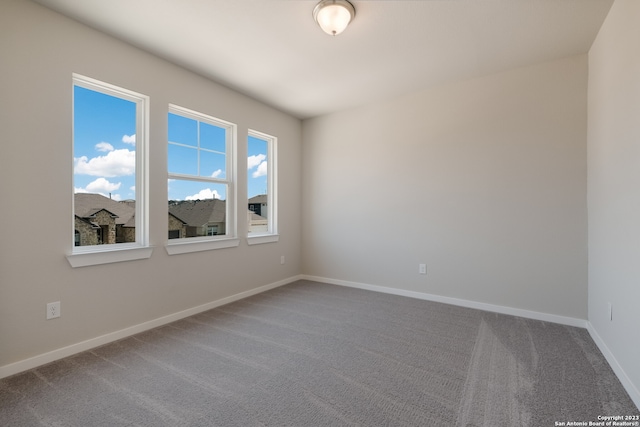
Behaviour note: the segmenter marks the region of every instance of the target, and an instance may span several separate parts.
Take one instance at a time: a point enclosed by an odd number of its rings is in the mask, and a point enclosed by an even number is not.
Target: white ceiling
[[[308,118],[423,89],[436,85],[587,52],[614,0],[387,0],[352,1],[356,9],[356,18],[341,36],[332,37],[322,32],[311,17],[316,0],[34,0],[39,3],[300,118]]]

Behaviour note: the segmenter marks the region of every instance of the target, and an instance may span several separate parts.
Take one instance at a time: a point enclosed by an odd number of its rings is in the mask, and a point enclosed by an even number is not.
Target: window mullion
[[[174,179],[185,180],[197,182],[208,182],[220,184],[229,184],[229,181],[230,180],[204,176],[202,177],[185,174],[173,173],[168,173],[168,179]]]

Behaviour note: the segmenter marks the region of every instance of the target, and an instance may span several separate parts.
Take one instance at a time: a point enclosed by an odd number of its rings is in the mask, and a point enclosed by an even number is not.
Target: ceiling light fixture
[[[348,0],[322,0],[314,7],[313,14],[314,19],[325,33],[334,36],[343,32],[351,21],[355,16],[355,8]]]

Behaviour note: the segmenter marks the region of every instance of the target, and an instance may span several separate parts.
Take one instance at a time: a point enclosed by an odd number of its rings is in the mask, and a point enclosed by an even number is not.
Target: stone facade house
[[[97,245],[102,237],[98,233],[102,233],[98,224],[88,219],[81,218],[76,215],[74,216],[75,226],[74,224],[75,232],[75,246],[84,246]]]
[[[75,246],[82,246],[134,242],[136,238],[135,227],[135,201],[116,201],[99,194],[85,193],[76,193],[74,197],[75,223]],[[168,239],[174,239],[188,237],[222,235],[226,234],[226,201],[218,199],[209,199],[190,201],[169,201],[168,208]],[[267,219],[247,209],[249,228],[249,232],[267,232]]]
[[[226,234],[226,201],[218,199],[204,199],[206,200],[172,201],[169,202],[169,213],[174,217],[174,221],[170,220],[170,227],[178,225],[175,220],[181,221],[184,225],[185,232],[179,237],[191,237],[221,235]],[[169,238],[178,238],[176,237],[171,237],[171,232]]]
[[[120,202],[110,199],[99,194],[87,193],[75,193],[74,198],[74,208],[75,246],[85,246],[131,242],[135,242],[135,204],[129,201],[125,202]]]
[[[186,237],[187,231],[187,223],[170,212],[169,211],[168,226],[168,238],[173,239]]]

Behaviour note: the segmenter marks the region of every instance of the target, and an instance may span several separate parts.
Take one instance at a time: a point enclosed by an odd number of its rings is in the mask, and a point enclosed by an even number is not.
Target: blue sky
[[[254,196],[267,193],[267,141],[249,135],[248,140],[248,196],[249,199]]]
[[[136,105],[132,102],[75,86],[74,91],[74,192],[100,193],[106,196],[112,195],[115,200],[135,199],[135,159]]]
[[[135,103],[80,87],[74,86],[74,192],[99,193],[117,200],[135,199],[135,142],[136,138]],[[168,114],[168,138],[182,145],[168,145],[169,164],[167,169],[172,172],[207,177],[225,178],[226,173],[224,147],[224,129],[219,127],[173,114]],[[249,137],[247,166],[248,197],[266,193],[266,142],[254,137]],[[182,200],[212,198],[226,199],[225,185],[213,183],[171,179],[168,183],[169,200]],[[198,160],[198,129],[200,134],[200,155]]]

